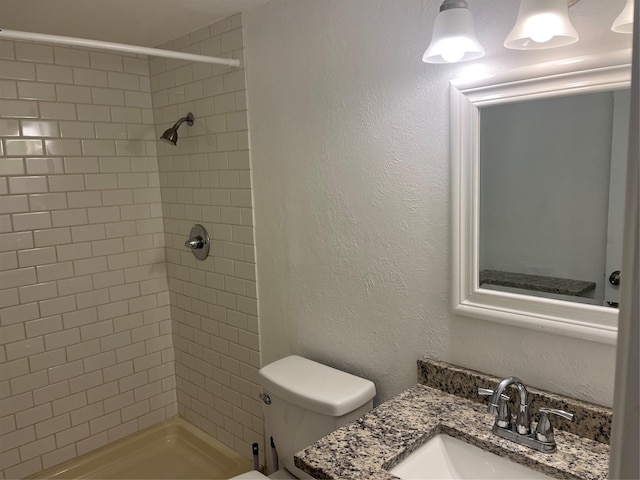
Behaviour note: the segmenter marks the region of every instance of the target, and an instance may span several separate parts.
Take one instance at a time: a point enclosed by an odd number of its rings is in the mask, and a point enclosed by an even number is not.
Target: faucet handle
[[[478,394],[481,396],[493,396],[494,392],[494,390],[483,388],[478,388]],[[506,401],[510,400],[510,397],[504,394],[501,394],[501,399]]]
[[[544,407],[540,407],[539,412],[542,414],[549,414],[549,413],[557,415],[562,417],[572,422],[574,418],[574,414],[563,410]]]
[[[536,428],[535,436],[538,441],[550,443],[555,443],[553,429],[547,414],[555,414],[573,422],[574,414],[562,410],[544,407],[539,408],[540,418]]]
[[[510,400],[510,397],[504,394],[501,394],[495,422],[496,425],[501,428],[510,429],[511,427],[511,414],[508,406],[506,403],[506,401]],[[483,388],[479,388],[477,393],[481,396],[494,396],[494,390]]]

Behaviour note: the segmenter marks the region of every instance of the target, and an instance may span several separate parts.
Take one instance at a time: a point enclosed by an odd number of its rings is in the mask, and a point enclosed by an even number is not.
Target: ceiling
[[[232,14],[248,10],[254,7],[268,2],[268,0],[0,0],[0,28],[11,30],[61,35],[152,47],[157,46],[167,41],[209,25]]]

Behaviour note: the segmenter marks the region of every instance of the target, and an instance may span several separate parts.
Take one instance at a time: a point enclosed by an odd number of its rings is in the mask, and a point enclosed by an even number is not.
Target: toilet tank
[[[304,358],[296,355],[281,359],[258,370],[263,392],[272,401],[264,406],[264,411],[267,434],[272,436],[278,453],[280,464],[299,478],[309,478],[309,476],[294,466],[294,454],[310,445],[325,435],[354,420],[372,409],[376,386],[370,381]]]

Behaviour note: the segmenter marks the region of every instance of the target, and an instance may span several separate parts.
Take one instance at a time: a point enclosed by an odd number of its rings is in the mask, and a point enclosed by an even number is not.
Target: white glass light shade
[[[436,18],[431,42],[422,59],[425,63],[452,63],[477,59],[484,55],[484,49],[478,40],[476,36],[471,13],[467,8],[451,8],[440,12]]]
[[[614,32],[632,34],[633,32],[633,6],[634,0],[627,0],[626,4],[622,11],[614,21],[611,28]]]
[[[544,49],[565,46],[576,42],[580,37],[568,18],[568,7],[567,0],[521,0],[516,24],[504,42],[506,48],[523,50]]]

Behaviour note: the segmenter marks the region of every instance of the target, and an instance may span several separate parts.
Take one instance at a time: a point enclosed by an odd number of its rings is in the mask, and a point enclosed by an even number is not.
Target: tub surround
[[[419,384],[384,403],[358,420],[328,435],[295,456],[296,466],[317,478],[334,479],[391,479],[398,478],[387,471],[438,433],[447,434],[556,478],[593,480],[607,478],[610,446],[587,436],[609,439],[608,427],[595,428],[589,420],[600,412],[609,417],[605,424],[610,426],[610,410],[530,388],[530,397],[534,399],[533,413],[543,404],[576,412],[575,432],[585,432],[587,437],[562,429],[556,418],[554,424],[558,451],[550,454],[542,453],[496,436],[491,431],[494,419],[475,393],[479,387],[493,388],[497,383],[497,378],[444,363],[421,359],[419,366]]]

